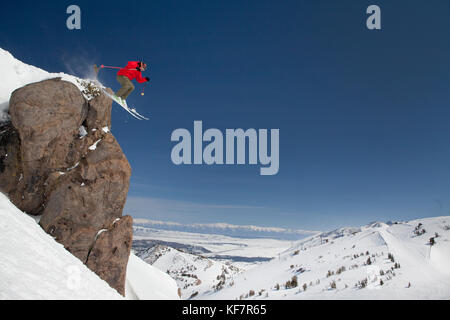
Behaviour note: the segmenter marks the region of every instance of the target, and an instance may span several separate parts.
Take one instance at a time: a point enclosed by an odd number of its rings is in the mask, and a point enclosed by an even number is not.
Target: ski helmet
[[[144,70],[147,68],[147,64],[146,63],[141,61],[140,64],[140,68]]]

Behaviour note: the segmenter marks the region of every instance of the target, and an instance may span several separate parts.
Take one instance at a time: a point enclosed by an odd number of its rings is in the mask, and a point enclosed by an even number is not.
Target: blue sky
[[[136,217],[185,223],[227,223],[323,230],[346,225],[359,225],[375,220],[408,219],[449,214],[450,176],[449,120],[450,50],[450,3],[446,0],[414,1],[311,1],[131,1],[23,1],[20,6],[11,2],[3,3],[0,15],[0,46],[21,60],[51,72],[66,71],[81,76],[87,74],[92,63],[123,66],[130,60],[144,60],[150,65],[152,82],[144,97],[139,95],[140,85],[128,101],[142,113],[151,117],[150,121],[137,121],[117,106],[113,106],[113,131],[133,168],[129,197],[125,212]],[[259,176],[259,166],[175,166],[170,159],[172,130],[186,128],[193,132],[193,120],[202,120],[204,128],[257,128],[280,128],[280,170],[277,176]],[[382,12],[382,31],[370,31],[365,27],[366,9],[371,4],[380,5]],[[82,12],[82,30],[70,31],[65,27],[66,7],[78,3]],[[117,91],[114,71],[102,70],[100,80]]]

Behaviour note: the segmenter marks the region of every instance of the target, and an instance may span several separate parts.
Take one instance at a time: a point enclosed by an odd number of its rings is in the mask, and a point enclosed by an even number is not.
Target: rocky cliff
[[[27,85],[13,92],[9,104],[9,112],[11,121],[0,125],[0,191],[8,195],[13,203],[20,209],[32,215],[39,215],[42,228],[120,293],[124,295],[126,268],[132,241],[132,220],[130,216],[121,217],[128,191],[131,168],[117,141],[110,132],[111,124],[111,100],[103,93],[88,101],[74,84],[56,78]]]

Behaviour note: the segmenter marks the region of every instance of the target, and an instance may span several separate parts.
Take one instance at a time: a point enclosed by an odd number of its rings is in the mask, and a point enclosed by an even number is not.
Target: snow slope
[[[148,264],[132,253],[129,258],[127,269],[126,285],[125,290],[127,299],[150,300],[179,300],[177,283],[167,274]]]
[[[207,299],[450,299],[450,216],[422,219],[389,225],[382,223],[376,223],[359,228],[345,228],[315,236],[300,241],[271,261],[248,270],[228,280],[224,289],[201,297]],[[434,246],[429,246],[429,239],[439,233]],[[417,228],[426,232],[420,235],[414,234]],[[292,285],[293,276],[297,277],[297,285]]]
[[[0,49],[0,69],[4,80],[0,82],[0,122],[8,119],[7,113],[9,106],[9,100],[12,92],[17,89],[31,83],[37,82],[51,78],[60,77],[64,80],[74,84],[81,89],[80,85],[77,81],[78,78],[64,73],[51,73],[30,65],[24,63],[16,59],[7,51],[1,48]]]
[[[119,299],[123,298],[104,281],[85,266],[82,262],[72,255],[60,244],[42,230],[35,220],[22,212],[13,205],[4,194],[0,193],[0,300],[9,299]]]
[[[190,254],[167,246],[158,245],[144,252],[140,252],[140,257],[147,263],[170,275],[177,283],[181,291],[181,298],[186,299],[197,296],[202,296],[203,294],[213,292],[215,287],[219,287],[231,276],[240,272],[240,269],[231,265],[199,255]]]
[[[14,206],[4,194],[0,193],[0,300],[9,299],[71,299],[81,299],[85,300],[98,299],[123,299],[120,295],[79,260],[58,243],[37,224],[35,219],[22,212]],[[131,253],[127,267],[126,288],[126,298],[143,300],[148,299],[179,299],[177,283],[169,276],[156,268],[149,265]]]

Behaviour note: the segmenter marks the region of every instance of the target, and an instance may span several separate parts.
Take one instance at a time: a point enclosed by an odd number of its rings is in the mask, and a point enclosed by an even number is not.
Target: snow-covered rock
[[[28,84],[52,78],[59,77],[63,80],[73,83],[82,91],[82,88],[78,80],[78,78],[64,73],[50,73],[41,69],[24,63],[16,59],[7,51],[1,48],[0,49],[0,69],[2,72],[3,79],[7,79],[7,81],[0,81],[0,121],[9,119],[7,113],[9,106],[9,100],[12,92],[16,89]]]

